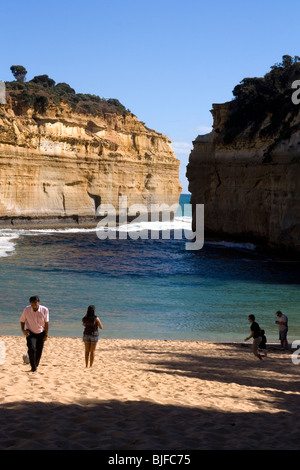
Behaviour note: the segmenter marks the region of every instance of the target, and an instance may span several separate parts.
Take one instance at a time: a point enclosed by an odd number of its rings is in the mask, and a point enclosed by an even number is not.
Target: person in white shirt
[[[44,344],[48,337],[49,323],[49,309],[40,305],[40,300],[38,296],[33,296],[29,298],[30,304],[24,310],[20,318],[21,330],[26,337],[29,357],[32,372],[36,371],[40,361]]]
[[[288,326],[288,320],[286,315],[283,315],[281,311],[277,311],[276,314],[278,318],[279,319],[274,322],[278,325],[279,334],[279,338],[281,342],[281,346],[286,349],[288,349],[288,342],[287,338]]]

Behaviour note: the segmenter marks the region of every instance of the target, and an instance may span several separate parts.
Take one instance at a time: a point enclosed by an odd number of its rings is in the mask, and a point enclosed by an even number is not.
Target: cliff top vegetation
[[[112,113],[123,115],[133,114],[120,103],[118,99],[107,99],[91,94],[76,93],[74,89],[67,83],[57,83],[47,75],[39,75],[28,81],[25,81],[27,71],[24,66],[16,65],[12,65],[11,70],[16,80],[5,82],[7,94],[13,109],[16,114],[22,114],[30,107],[34,108],[35,112],[44,113],[49,105],[54,104],[58,105],[63,102],[68,104],[74,112],[86,114],[101,115]]]
[[[229,111],[227,119],[224,126],[224,133],[223,138],[225,143],[231,143],[240,134],[247,129],[249,132],[249,137],[251,140],[258,132],[260,137],[265,137],[280,135],[281,138],[287,137],[293,130],[292,122],[294,118],[299,112],[299,107],[292,103],[292,95],[294,91],[291,84],[296,80],[300,80],[300,57],[296,55],[293,59],[290,55],[284,55],[281,62],[272,66],[270,71],[264,75],[264,77],[245,78],[234,88],[233,92],[234,98],[229,104]]]

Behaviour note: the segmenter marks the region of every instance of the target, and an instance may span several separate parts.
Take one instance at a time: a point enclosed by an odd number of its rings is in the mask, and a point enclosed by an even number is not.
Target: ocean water
[[[264,329],[269,342],[278,342],[275,311],[281,309],[289,318],[289,342],[300,338],[300,274],[299,263],[278,260],[257,253],[252,245],[206,242],[201,250],[185,250],[191,222],[189,207],[177,213],[174,222],[167,224],[171,231],[171,239],[131,239],[98,239],[95,229],[83,230],[0,230],[0,335],[20,335],[19,318],[31,295],[37,294],[50,311],[50,336],[82,337],[81,320],[89,304],[94,304],[104,326],[101,335],[106,338],[126,338],[213,341],[243,341],[249,334],[248,314],[253,314]],[[180,199],[181,207],[189,203],[189,195],[182,195]],[[174,227],[182,231],[182,239],[172,237]],[[162,229],[162,226],[150,222],[147,229]],[[132,225],[131,229],[137,236],[141,227]]]

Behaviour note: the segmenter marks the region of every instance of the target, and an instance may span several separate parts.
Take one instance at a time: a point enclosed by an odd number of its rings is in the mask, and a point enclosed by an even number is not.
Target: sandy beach
[[[281,351],[278,346],[269,347],[268,357],[261,361],[254,357],[248,344],[218,344],[201,342],[101,339],[98,343],[95,362],[92,368],[86,368],[84,361],[84,346],[81,338],[66,338],[50,337],[45,345],[41,362],[37,372],[31,373],[29,365],[23,363],[23,355],[26,351],[25,337],[21,336],[0,336],[6,355],[0,366],[1,390],[0,401],[0,450],[16,449],[83,450],[101,449],[106,450],[178,450],[299,449],[300,393],[300,365],[292,363],[292,352]]]

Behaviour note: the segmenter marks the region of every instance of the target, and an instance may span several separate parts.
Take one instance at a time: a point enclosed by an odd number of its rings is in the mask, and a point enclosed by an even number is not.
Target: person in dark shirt
[[[261,331],[259,325],[255,320],[255,316],[252,314],[248,316],[248,319],[251,324],[250,328],[251,332],[249,336],[245,338],[245,341],[250,340],[248,339],[253,338],[252,349],[253,354],[261,360],[262,360],[262,356],[259,354],[258,350],[262,339],[261,335]]]

